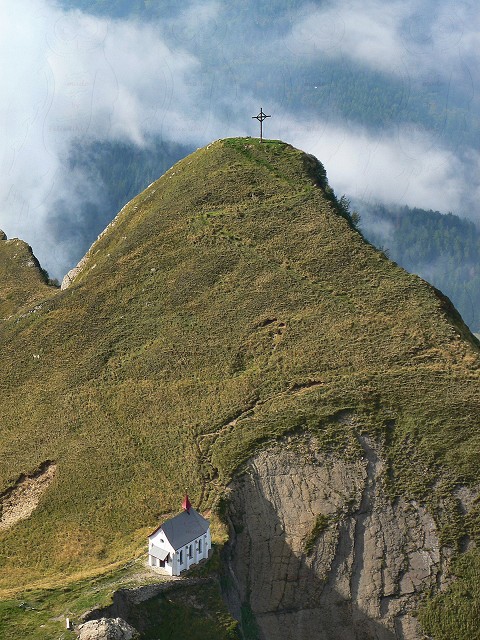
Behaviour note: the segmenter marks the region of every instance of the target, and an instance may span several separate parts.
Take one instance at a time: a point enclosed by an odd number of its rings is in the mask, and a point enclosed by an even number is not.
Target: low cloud
[[[320,8],[305,7],[303,14],[293,21],[290,32],[285,39],[285,45],[293,54],[318,57],[326,55],[333,58],[347,57],[382,70],[393,71],[401,62],[405,49],[398,27],[411,12],[411,3],[403,1],[385,4],[374,0],[360,1],[350,2],[343,1],[325,4]]]
[[[180,48],[170,49],[157,26],[92,17],[77,10],[65,12],[42,0],[22,0],[3,4],[0,13],[0,57],[9,64],[3,66],[2,96],[0,102],[2,137],[0,188],[0,225],[11,235],[18,235],[33,244],[41,259],[57,274],[69,267],[71,248],[67,243],[53,245],[45,232],[46,221],[58,201],[68,202],[70,209],[65,225],[75,224],[75,217],[85,200],[102,204],[101,184],[91,184],[90,177],[79,171],[72,172],[68,164],[69,153],[76,141],[123,140],[144,147],[152,135],[193,144],[208,141],[208,131],[202,131],[194,94],[187,85],[189,76],[197,72],[200,65],[195,56]]]
[[[442,132],[428,132],[407,123],[374,133],[346,122],[321,119],[296,108],[302,101],[302,83],[297,77],[318,58],[346,59],[403,80],[406,104],[414,82],[428,83],[428,98],[436,108],[447,109],[453,84],[460,77],[466,101],[475,97],[479,20],[464,2],[454,8],[446,1],[432,9],[432,2],[397,1],[387,5],[376,0],[341,0],[318,7],[306,2],[297,13],[279,12],[278,22],[253,16],[248,24],[249,12],[231,21],[221,1],[195,2],[152,23],[96,17],[74,10],[62,10],[50,0],[8,0],[0,6],[0,56],[4,62],[0,114],[2,137],[0,184],[0,228],[31,243],[43,265],[59,278],[72,265],[75,243],[91,238],[93,209],[107,206],[102,181],[79,167],[72,169],[69,159],[76,142],[119,141],[147,149],[154,138],[195,148],[221,137],[256,134],[256,122],[250,120],[262,104],[273,116],[266,124],[266,136],[282,138],[315,155],[325,164],[334,191],[360,198],[465,213],[473,212],[479,191],[479,157],[477,151],[447,148],[441,141]],[[55,222],[55,238],[47,233],[52,218]],[[81,231],[86,219],[90,228]]]
[[[281,123],[272,125],[276,135],[317,156],[326,167],[330,183],[338,194],[346,194],[365,201],[377,201],[445,211],[468,211],[475,201],[479,186],[478,177],[472,185],[473,167],[464,168],[464,163],[452,152],[436,145],[435,140],[425,132],[409,127],[402,127],[375,135],[363,130],[318,122],[304,124],[285,115]],[[475,164],[476,170],[480,168],[479,158],[470,156],[470,162]]]
[[[320,58],[349,59],[381,72],[407,77],[430,76],[432,72],[448,78],[453,72],[463,74],[462,65],[471,64],[471,74],[478,75],[478,69],[474,61],[478,61],[480,17],[477,8],[472,3],[428,0],[397,0],[387,3],[377,0],[337,0],[333,2],[325,2],[319,7],[307,4],[297,16],[293,15],[290,29],[284,38],[284,44],[294,55]]]

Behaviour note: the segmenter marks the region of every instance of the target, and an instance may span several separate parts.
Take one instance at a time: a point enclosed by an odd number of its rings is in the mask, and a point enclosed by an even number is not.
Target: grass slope
[[[145,556],[113,572],[91,579],[80,579],[76,582],[59,588],[43,589],[30,589],[12,598],[0,601],[0,637],[4,640],[17,640],[21,637],[33,640],[50,640],[54,638],[74,638],[77,634],[65,631],[65,618],[69,617],[75,625],[81,624],[81,616],[87,611],[111,605],[114,592],[120,589],[129,589],[156,583],[162,580],[159,576],[145,570]],[[172,583],[172,588],[130,609],[123,611],[123,617],[141,633],[141,640],[234,640],[238,638],[237,623],[229,614],[221,597],[218,580],[212,577],[209,581],[190,584]],[[193,569],[194,577],[202,577],[206,570],[205,566]],[[218,563],[218,553],[213,560],[213,573],[210,567],[210,574],[215,575],[215,567]],[[112,616],[106,610],[104,617]]]
[[[25,307],[30,309],[37,302],[54,294],[57,288],[48,285],[48,278],[41,268],[30,247],[24,242],[16,238],[8,240],[5,234],[0,229],[0,326],[3,321]]]
[[[125,561],[144,548],[145,536],[162,514],[175,512],[185,489],[200,510],[213,506],[237,467],[262,443],[296,430],[313,430],[325,445],[356,452],[357,441],[349,427],[335,422],[339,410],[354,409],[366,431],[382,442],[391,467],[386,482],[392,494],[426,501],[437,515],[444,542],[457,548],[464,537],[480,539],[480,506],[465,520],[452,491],[457,485],[479,483],[480,358],[478,344],[448,300],[424,281],[403,271],[363,240],[333,196],[320,163],[283,142],[229,139],[213,143],[184,159],[128,204],[89,253],[85,267],[71,287],[49,299],[35,314],[21,314],[4,321],[0,338],[2,365],[0,372],[0,491],[11,486],[22,473],[32,473],[45,459],[57,462],[57,476],[32,516],[0,534],[0,587],[5,595],[32,583],[45,586]]]

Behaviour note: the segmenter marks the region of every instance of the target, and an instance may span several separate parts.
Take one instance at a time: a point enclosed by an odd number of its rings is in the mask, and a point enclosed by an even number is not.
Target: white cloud
[[[44,0],[16,0],[0,5],[0,58],[2,62],[2,92],[0,98],[0,122],[2,139],[0,185],[0,228],[4,227],[8,234],[21,236],[34,245],[56,271],[66,268],[66,248],[51,245],[44,233],[44,224],[53,202],[61,197],[70,201],[73,213],[87,191],[98,200],[92,185],[84,184],[82,173],[68,174],[66,158],[74,140],[126,140],[143,146],[151,133],[160,134],[165,139],[198,144],[209,140],[198,124],[198,107],[186,81],[200,68],[197,59],[179,46],[173,51],[167,44],[158,25],[104,19],[87,15],[77,10],[63,11]]]
[[[289,141],[319,158],[326,167],[330,183],[338,195],[345,193],[363,200],[373,200],[448,211],[459,211],[466,207],[465,196],[470,193],[472,203],[476,197],[475,188],[478,192],[478,179],[472,184],[472,175],[467,175],[460,159],[449,150],[436,146],[435,141],[426,133],[412,128],[374,134],[355,128],[318,122],[303,124],[286,115],[279,124],[272,123],[273,135]],[[470,156],[471,174],[475,173],[472,165],[480,169],[479,157]]]
[[[0,179],[0,229],[30,241],[42,262],[57,274],[71,267],[71,247],[68,241],[55,247],[44,230],[53,202],[62,198],[72,206],[64,227],[79,221],[79,209],[87,194],[93,202],[102,202],[101,185],[89,183],[81,171],[69,172],[66,160],[74,140],[123,140],[143,147],[154,136],[195,147],[220,137],[255,133],[251,118],[261,105],[275,116],[268,123],[267,136],[282,138],[316,155],[324,163],[336,193],[458,212],[477,197],[479,157],[472,149],[461,157],[441,146],[441,130],[433,136],[412,125],[373,134],[347,124],[315,120],[305,124],[292,114],[300,99],[298,86],[289,74],[319,57],[347,58],[404,79],[406,104],[413,76],[428,85],[427,99],[438,108],[446,109],[452,83],[461,76],[472,97],[476,86],[480,19],[467,3],[433,5],[432,0],[395,0],[390,4],[375,0],[339,0],[319,6],[305,5],[303,13],[293,15],[288,35],[282,37],[277,24],[264,24],[256,50],[245,49],[245,38],[238,21],[231,25],[220,1],[189,3],[175,18],[168,14],[156,23],[107,19],[61,9],[50,0],[5,0],[0,6],[0,59],[2,63]],[[260,102],[257,90],[263,96],[271,79],[277,88],[268,105]]]
[[[394,2],[386,4],[374,0],[356,1],[352,2],[342,1],[334,3],[327,3],[319,8],[310,7],[299,19],[293,22],[291,30],[285,41],[286,46],[295,54],[303,54],[319,56],[325,54],[332,57],[348,57],[383,70],[389,70],[396,67],[404,54],[404,47],[398,29],[399,24],[410,12],[410,2]]]
[[[449,76],[453,72],[462,74],[462,65],[469,65],[472,73],[477,73],[477,66],[472,62],[479,59],[480,17],[477,7],[465,0],[454,4],[448,0],[438,3],[431,0],[396,0],[386,3],[379,0],[337,0],[324,3],[319,7],[309,4],[298,16],[293,16],[291,27],[282,43],[294,54],[300,56],[340,58],[346,58],[376,70],[397,75],[428,76],[432,71]]]

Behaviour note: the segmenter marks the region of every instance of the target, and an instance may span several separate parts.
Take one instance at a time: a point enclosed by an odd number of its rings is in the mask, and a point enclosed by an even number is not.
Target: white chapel
[[[160,525],[148,538],[148,562],[150,566],[162,568],[167,574],[176,576],[201,560],[208,557],[211,546],[210,526],[209,521],[203,518],[191,505],[187,494],[182,504],[183,511],[179,514]]]

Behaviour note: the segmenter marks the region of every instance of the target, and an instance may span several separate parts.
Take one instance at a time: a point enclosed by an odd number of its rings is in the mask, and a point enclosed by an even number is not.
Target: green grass
[[[458,485],[479,483],[480,360],[477,342],[445,299],[422,280],[401,270],[363,240],[327,185],[323,165],[283,142],[234,139],[215,142],[181,161],[125,208],[115,223],[90,251],[85,268],[68,290],[54,293],[41,282],[33,295],[46,300],[35,313],[19,312],[1,324],[0,413],[0,492],[48,458],[59,465],[56,478],[30,518],[0,535],[0,590],[6,596],[33,584],[52,586],[80,572],[96,572],[114,563],[124,562],[144,550],[146,534],[164,514],[177,512],[185,489],[201,511],[214,506],[238,467],[264,443],[294,432],[315,432],[322,446],[356,456],[355,435],[349,425],[339,425],[334,417],[343,409],[353,410],[364,431],[383,443],[388,460],[389,493],[427,502],[437,517],[445,540],[455,547],[467,528],[472,537],[480,536],[480,519],[458,517],[458,505],[451,492]]]
[[[452,568],[452,573],[456,578],[444,593],[439,594],[427,600],[420,610],[420,620],[426,632],[437,640],[480,640],[480,630],[478,622],[480,618],[480,596],[478,586],[480,582],[480,554],[477,550],[465,554],[456,561]]]
[[[129,620],[139,630],[143,629],[141,640],[210,640],[234,640],[240,637],[237,630],[238,625],[227,612],[219,591],[218,584],[204,584],[200,586],[189,586],[156,597],[142,604],[136,609],[134,617]]]
[[[57,288],[48,284],[48,276],[41,268],[30,247],[24,242],[18,239],[2,239],[2,232],[0,232],[0,328],[4,319],[8,318],[23,309],[27,312],[36,312],[35,303],[40,303],[55,293]]]
[[[81,615],[90,610],[111,605],[113,592],[120,588],[130,588],[145,584],[158,582],[160,578],[157,574],[144,575],[145,556],[138,561],[117,570],[95,578],[79,580],[60,588],[42,589],[31,589],[18,594],[15,598],[0,600],[0,637],[4,640],[16,640],[20,637],[32,640],[48,640],[52,638],[75,638],[75,634],[65,630],[65,618],[69,617],[74,624],[79,624]],[[211,582],[188,585],[174,584],[174,588],[138,605],[126,618],[141,633],[141,640],[173,640],[187,638],[194,640],[233,640],[237,637],[237,625],[226,609],[220,594],[216,573],[217,566],[210,562],[197,568],[197,573],[189,572],[190,577],[196,575],[211,576]]]
[[[137,583],[132,577],[139,568],[138,562],[131,567],[126,567],[104,575],[87,579],[79,579],[62,587],[46,589],[30,589],[20,592],[13,598],[6,598],[0,602],[0,637],[4,640],[17,640],[21,637],[31,640],[44,640],[61,637],[62,633],[65,639],[74,638],[74,634],[66,632],[64,618],[68,617],[77,624],[81,615],[92,608],[108,605],[111,601],[112,593],[120,586],[133,586]]]

